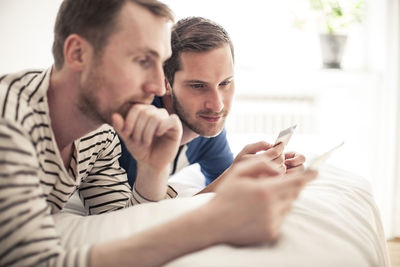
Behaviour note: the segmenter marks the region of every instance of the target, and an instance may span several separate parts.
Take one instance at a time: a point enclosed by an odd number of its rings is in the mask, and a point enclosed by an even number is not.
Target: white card
[[[335,150],[341,147],[344,143],[344,141],[342,141],[342,142],[334,147],[328,151],[312,159],[308,165],[308,167],[306,168],[313,170],[318,170],[318,169],[332,154]]]
[[[279,143],[283,143],[285,147],[287,145],[290,139],[293,134],[294,131],[297,126],[298,125],[294,125],[290,127],[281,131],[278,136],[275,142],[274,146],[275,146]]]

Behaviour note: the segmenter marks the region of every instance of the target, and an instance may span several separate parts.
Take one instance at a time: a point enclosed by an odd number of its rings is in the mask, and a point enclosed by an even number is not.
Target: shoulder
[[[15,86],[20,87],[28,84],[29,81],[34,77],[44,72],[44,70],[38,69],[28,69],[19,72],[1,75],[0,78],[0,85],[1,87],[8,86]]]
[[[92,154],[98,154],[104,151],[108,151],[109,149],[113,150],[114,147],[118,145],[119,147],[119,140],[117,135],[114,129],[110,125],[104,124],[92,132],[87,134],[78,140],[79,153]]]
[[[102,143],[106,144],[111,142],[115,139],[116,135],[115,131],[111,126],[107,124],[103,124],[98,128],[94,131],[90,132],[81,138],[79,140],[81,144],[92,145],[90,144]]]
[[[2,118],[12,121],[17,121],[22,123],[27,113],[31,113],[36,110],[36,113],[46,112],[47,108],[43,107],[47,105],[46,100],[46,94],[49,82],[50,70],[37,70],[31,69],[12,74],[4,75],[0,77],[0,114]]]

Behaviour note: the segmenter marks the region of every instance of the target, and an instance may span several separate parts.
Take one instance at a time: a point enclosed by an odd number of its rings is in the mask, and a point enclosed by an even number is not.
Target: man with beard
[[[207,187],[201,192],[213,191],[215,187],[222,179],[224,171],[231,166],[233,162],[238,162],[244,157],[248,157],[262,151],[266,160],[272,160],[281,165],[281,171],[300,169],[305,161],[305,157],[297,153],[288,153],[275,158],[275,154],[280,154],[282,147],[275,147],[265,142],[260,142],[248,145],[238,154],[235,160],[228,144],[224,127],[225,120],[230,110],[234,91],[234,51],[232,42],[228,34],[221,26],[210,20],[199,17],[190,17],[179,21],[173,26],[171,41],[172,55],[163,66],[166,77],[166,95],[161,97],[155,97],[153,105],[167,110],[169,114],[177,114],[183,125],[183,135],[178,152],[170,169],[171,175],[189,165],[198,163],[205,178]],[[136,162],[122,142],[122,155],[120,159],[120,165],[127,171],[129,183],[133,186],[135,182],[137,169]]]
[[[60,212],[72,193],[77,190],[89,214],[102,214],[145,202],[158,200],[175,195],[167,186],[170,163],[176,155],[182,135],[182,126],[177,116],[150,105],[153,97],[165,95],[163,64],[170,55],[170,23],[172,16],[167,6],[155,0],[64,0],[57,16],[53,49],[55,65],[47,70],[32,70],[0,76],[0,207],[0,266],[160,266],[180,256],[218,244],[246,245],[277,240],[284,218],[303,186],[317,176],[315,172],[301,171],[281,176],[285,179],[267,179],[280,174],[278,165],[257,156],[241,161],[225,175],[226,183],[217,188],[217,194],[206,203],[169,221],[121,239],[68,249],[62,246],[52,214]],[[135,188],[129,187],[125,171],[117,163],[120,152],[119,138],[110,123],[124,140],[127,149],[139,162]]]

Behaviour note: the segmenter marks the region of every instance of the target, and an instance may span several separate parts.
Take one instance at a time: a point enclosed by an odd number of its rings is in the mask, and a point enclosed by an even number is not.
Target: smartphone
[[[285,147],[287,145],[297,126],[298,125],[294,125],[290,127],[281,131],[278,136],[274,144],[274,146],[278,145],[279,143],[283,143]]]
[[[316,157],[311,160],[307,167],[307,169],[314,170],[318,170],[319,167],[331,156],[334,151],[341,147],[344,143],[344,141],[341,142],[341,143],[332,148],[326,152]]]

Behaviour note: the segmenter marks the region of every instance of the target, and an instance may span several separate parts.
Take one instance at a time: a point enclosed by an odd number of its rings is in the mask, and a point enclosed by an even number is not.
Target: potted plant
[[[356,23],[360,23],[362,22],[364,7],[364,0],[308,0],[309,5],[319,28],[319,35],[322,55],[323,65],[326,68],[341,68],[341,63],[347,39],[347,31],[350,26]]]

